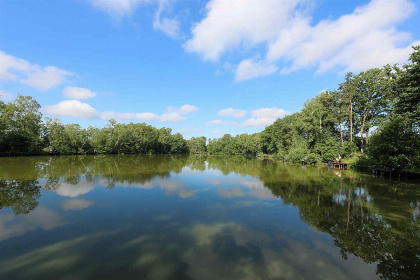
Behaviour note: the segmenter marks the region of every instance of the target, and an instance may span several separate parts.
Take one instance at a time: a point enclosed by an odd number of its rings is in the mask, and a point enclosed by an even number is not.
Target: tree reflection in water
[[[383,279],[419,279],[420,265],[420,191],[418,183],[406,181],[389,181],[348,170],[337,174],[324,168],[311,167],[304,169],[279,162],[231,157],[161,156],[66,156],[49,158],[43,157],[2,159],[0,166],[0,208],[11,208],[15,215],[26,214],[35,209],[41,196],[40,185],[46,191],[54,191],[72,197],[87,193],[99,185],[111,189],[117,186],[134,185],[149,187],[159,186],[169,193],[176,191],[181,197],[187,198],[194,195],[191,191],[173,183],[170,187],[155,183],[156,179],[169,180],[172,174],[194,171],[253,176],[276,197],[281,198],[284,204],[299,208],[300,219],[318,231],[328,233],[334,240],[335,246],[339,247],[343,259],[347,259],[350,254],[357,256],[367,263],[376,264],[377,273]],[[246,195],[239,187],[229,190],[217,189],[217,194],[226,197],[238,197]],[[241,253],[237,247],[229,251],[229,246],[238,242],[229,242],[222,246],[217,246],[225,250],[222,255],[226,258],[235,258],[234,253]],[[257,247],[245,247],[253,259],[260,254]],[[244,230],[238,225],[226,225],[225,229],[239,231]],[[78,192],[65,190],[77,186]],[[217,242],[227,242],[221,239]]]

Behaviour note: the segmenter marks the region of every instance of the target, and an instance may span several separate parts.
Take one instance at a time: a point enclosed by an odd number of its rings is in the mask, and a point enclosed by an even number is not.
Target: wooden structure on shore
[[[372,167],[371,169],[373,174],[382,176],[387,175],[391,178],[393,174],[397,175],[399,179],[400,177],[401,179],[401,175],[405,175],[406,180],[407,178],[408,177],[413,175],[415,175],[409,172],[393,169],[389,169],[381,167]]]
[[[348,169],[349,165],[348,163],[338,162],[331,162],[331,166],[334,168],[343,169]]]

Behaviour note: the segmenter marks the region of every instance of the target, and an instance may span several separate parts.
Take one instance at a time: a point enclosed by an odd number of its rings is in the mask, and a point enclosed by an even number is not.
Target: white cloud
[[[33,71],[36,67],[32,65],[27,61],[22,59],[17,58],[0,51],[0,79],[5,80],[18,81],[18,76],[14,73],[17,72],[26,72]]]
[[[217,61],[221,54],[238,47],[242,45],[248,46],[257,44],[271,40],[276,37],[279,28],[286,24],[290,15],[295,9],[299,3],[305,1],[297,0],[244,0],[240,1],[224,0],[210,0],[206,6],[206,17],[192,28],[192,38],[184,44],[186,51],[198,53],[206,60]]]
[[[96,95],[96,93],[86,88],[76,87],[67,86],[67,87],[63,89],[64,96],[68,98],[80,99],[82,100],[95,97]]]
[[[256,117],[261,118],[280,118],[285,116],[285,115],[289,113],[283,109],[275,108],[263,108],[259,109],[251,111],[251,114]]]
[[[53,66],[48,66],[42,67],[38,65],[29,63],[28,61],[15,57],[0,51],[0,79],[18,82],[25,84],[43,91],[48,90],[65,82],[67,77],[75,75],[72,73]]]
[[[83,103],[78,100],[65,100],[55,105],[49,106],[44,107],[44,110],[48,113],[53,115],[79,117],[79,118],[90,119],[98,118],[99,116],[98,112],[92,107],[88,103]]]
[[[189,114],[193,112],[197,112],[198,111],[198,107],[194,106],[195,105],[190,105],[186,104],[186,105],[181,106],[180,111],[181,114]]]
[[[226,133],[222,130],[213,130],[212,133],[215,134],[221,134]]]
[[[264,126],[271,125],[277,118],[281,118],[288,114],[290,112],[285,111],[284,109],[274,108],[263,108],[251,111],[251,114],[255,117],[245,121],[242,125],[245,126]]]
[[[57,86],[65,82],[67,76],[73,75],[69,71],[62,70],[53,66],[46,66],[46,67],[38,69],[29,73],[28,74],[26,79],[22,79],[21,82],[37,89],[45,91]]]
[[[135,117],[142,120],[155,120],[159,118],[159,116],[153,113],[147,112],[143,113],[139,113],[135,114]]]
[[[167,121],[172,122],[177,122],[182,121],[187,119],[186,117],[179,115],[181,114],[175,113],[163,113],[159,118],[160,121],[163,122]]]
[[[15,98],[15,95],[9,92],[4,90],[0,90],[0,100],[11,100]]]
[[[253,79],[258,77],[262,77],[270,75],[277,71],[278,67],[274,64],[272,62],[260,60],[259,62],[254,59],[245,59],[240,62],[235,73],[235,81],[238,82]]]
[[[182,121],[188,119],[184,116],[198,111],[198,107],[191,105],[186,104],[180,107],[175,107],[171,106],[167,107],[167,112],[163,114],[159,117],[159,121],[163,122],[167,121],[172,122],[177,122]]]
[[[275,118],[252,118],[247,120],[241,125],[246,126],[264,126],[271,125],[277,119]]]
[[[208,121],[207,125],[224,125],[237,126],[241,125],[237,122],[233,121],[232,122],[220,120],[211,120],[213,121]]]
[[[130,119],[134,119],[136,114],[134,113],[118,113],[117,112],[116,117],[119,120]]]
[[[111,111],[106,111],[100,114],[100,119],[104,120],[108,120],[116,118],[115,117],[115,113]]]
[[[271,125],[277,118],[281,118],[290,113],[289,112],[279,108],[259,108],[261,109],[254,110],[250,112],[253,117],[243,122],[242,126],[264,126]],[[246,113],[246,111],[232,108],[224,109],[217,113],[221,116],[232,116],[238,118],[243,117]],[[237,126],[242,125],[237,122],[230,122],[219,119],[206,122],[209,125],[224,125]],[[212,133],[219,132],[221,130],[216,130]]]
[[[154,121],[154,120],[162,122],[177,122],[182,121],[187,119],[186,115],[190,114],[194,112],[198,111],[199,108],[195,106],[186,104],[180,107],[176,107],[172,106],[167,107],[166,113],[159,115],[150,112],[136,113],[116,113],[112,111],[102,112],[99,117],[104,120],[107,120],[115,118],[118,120],[137,119],[148,121]]]
[[[167,112],[170,113],[176,113],[181,115],[185,115],[189,114],[193,112],[197,112],[198,111],[198,107],[191,105],[186,104],[180,107],[176,107],[172,106],[167,107]]]
[[[335,18],[323,19],[314,23],[311,15],[312,9],[308,8],[313,1],[303,0],[245,0],[241,1],[221,0],[210,0],[207,4],[205,17],[192,28],[192,37],[184,45],[187,52],[197,53],[205,60],[217,61],[221,55],[230,52],[235,52],[243,56],[249,53],[254,54],[254,58],[244,58],[238,65],[235,75],[235,81],[242,81],[273,74],[280,68],[283,74],[309,68],[316,69],[318,73],[330,70],[347,71],[360,71],[375,67],[380,67],[388,63],[405,62],[412,51],[411,46],[420,43],[411,38],[411,34],[400,30],[398,25],[414,14],[415,4],[409,0],[373,0],[366,4],[355,8],[353,12]]]
[[[180,27],[180,23],[178,20],[166,18],[161,18],[161,14],[163,11],[164,7],[168,5],[170,1],[166,0],[162,0],[160,1],[159,2],[159,7],[158,9],[155,13],[153,23],[153,27],[155,30],[159,30],[163,32],[170,37],[174,39],[179,39],[181,36]]]
[[[231,116],[235,118],[240,118],[244,117],[247,112],[248,111],[236,109],[230,108],[226,108],[228,109],[223,109],[218,112],[217,114],[220,116]]]
[[[283,59],[291,62],[291,66],[283,68],[282,72],[286,73],[314,66],[320,71],[325,71],[337,67],[346,71],[359,71],[374,67],[380,67],[387,63],[402,62],[408,59],[408,55],[412,50],[406,42],[410,40],[410,34],[397,30],[397,24],[409,17],[413,12],[415,8],[414,4],[407,0],[374,0],[366,5],[357,7],[351,14],[343,15],[335,20],[323,20],[311,27],[308,19],[297,18],[290,22],[289,26],[281,32],[276,42],[270,44],[267,56],[269,60]]]

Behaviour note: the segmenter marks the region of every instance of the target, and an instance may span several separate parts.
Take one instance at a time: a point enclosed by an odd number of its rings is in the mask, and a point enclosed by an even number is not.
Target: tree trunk
[[[341,144],[345,143],[343,141],[343,134],[342,130],[341,121],[339,121],[339,125],[341,140]]]
[[[364,113],[361,129],[360,132],[361,136],[360,134],[361,138],[361,151],[362,155],[364,153],[363,148],[364,142],[363,135],[365,123],[366,118],[367,114],[367,110],[365,108]]]
[[[351,143],[353,139],[352,135],[353,137],[353,123],[352,114],[353,110],[352,112],[352,107],[351,94],[349,95],[350,111],[350,141]]]
[[[368,145],[369,135],[369,127],[367,127],[366,130],[366,142],[365,140],[366,143],[366,147]]]

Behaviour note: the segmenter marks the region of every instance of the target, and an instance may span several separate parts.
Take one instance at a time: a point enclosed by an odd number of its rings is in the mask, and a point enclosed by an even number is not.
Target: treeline
[[[77,124],[63,124],[57,119],[46,118],[43,122],[39,104],[29,96],[23,96],[19,95],[14,102],[6,103],[0,102],[0,154],[7,155],[41,154],[46,153],[75,154],[97,153],[102,154],[130,154],[187,153],[189,149],[188,143],[180,133],[172,134],[171,128],[164,128],[158,129],[144,123],[137,123],[121,124],[112,119],[105,127],[101,128],[91,126],[86,129]]]
[[[208,149],[209,153],[226,154],[253,154],[261,152],[291,161],[298,161],[305,157],[312,163],[323,161],[333,160],[339,156],[345,157],[353,157],[355,165],[364,168],[373,165],[420,172],[420,142],[419,125],[420,115],[419,111],[420,101],[420,49],[418,45],[410,56],[410,63],[406,64],[401,67],[397,65],[367,70],[356,75],[352,73],[347,74],[344,82],[340,84],[336,90],[322,92],[315,97],[305,103],[303,109],[299,112],[277,120],[258,135],[242,135],[234,137],[226,135],[218,139],[209,139]]]
[[[245,134],[238,135],[234,137],[228,134],[226,134],[222,137],[218,139],[210,139],[208,144],[207,149],[210,154],[216,154],[239,155],[254,155],[259,152],[261,152],[261,147],[260,134],[256,133],[251,135]]]

